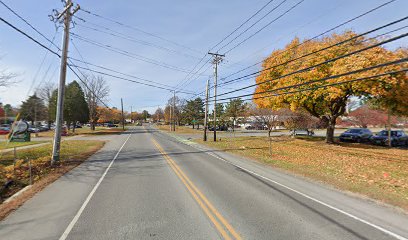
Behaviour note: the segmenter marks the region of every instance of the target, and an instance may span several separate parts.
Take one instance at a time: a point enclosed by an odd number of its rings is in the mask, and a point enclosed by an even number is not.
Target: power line
[[[270,82],[299,73],[307,71],[319,66],[332,62],[336,61],[343,58],[365,51],[384,44],[389,43],[408,36],[408,33],[406,33],[383,41],[364,48],[345,54],[319,63],[299,70],[283,75],[279,77],[261,82],[244,87],[231,91],[220,94],[218,96],[226,95],[235,92],[252,87],[260,85],[266,83]]]
[[[395,74],[408,71],[408,67],[400,70],[388,72],[371,76],[354,79],[351,80],[334,83],[324,85],[320,86],[317,86],[309,88],[292,91],[288,92],[278,93],[270,95],[256,97],[252,97],[247,99],[242,99],[243,101],[247,101],[272,97],[275,97],[284,95],[293,94],[306,91],[316,90],[322,88],[326,88],[328,87],[342,85],[348,83],[356,82],[360,81],[369,80],[373,78],[375,79],[383,76]],[[275,89],[275,91],[279,90],[280,89]],[[228,102],[224,102],[222,103],[226,103]]]
[[[124,34],[101,25],[90,22],[82,18],[75,16],[73,17],[85,23],[95,26],[105,30],[102,30],[92,27],[77,23],[74,25],[79,26],[97,32],[112,36],[129,41],[135,43],[141,44],[147,46],[153,47],[160,50],[166,51],[170,53],[176,54],[190,58],[198,59],[198,57],[182,52],[172,49],[168,48],[149,42],[144,41],[133,37],[129,35]]]
[[[200,53],[203,53],[199,51],[173,41],[160,36],[159,35],[148,32],[133,26],[122,23],[118,21],[114,20],[110,18],[105,17],[87,10],[81,8],[80,10],[88,14],[105,20],[116,24],[142,33],[159,39],[167,42],[172,44],[194,52],[202,54]]]
[[[328,49],[345,43],[374,32],[390,26],[399,23],[408,19],[408,17],[405,17],[384,25],[380,27],[370,30],[366,32],[347,39],[333,44],[329,46],[319,49],[307,54],[298,57],[285,62],[267,68],[244,76],[226,81],[218,85],[220,87],[224,86],[243,81],[248,79],[254,75],[261,72],[272,69],[276,67],[282,66],[295,61],[300,60],[300,59],[317,53]],[[374,39],[387,35],[391,33],[399,31],[408,27],[407,25],[389,31],[364,40],[358,43],[361,43]],[[194,95],[197,96],[201,95],[205,92],[201,92]],[[211,90],[214,87],[210,87]]]
[[[96,73],[110,77],[111,77],[127,81],[143,85],[147,86],[164,90],[173,91],[174,91],[174,89],[158,86],[151,84],[145,83],[127,78],[122,77],[107,73],[84,67],[72,64],[70,64],[70,65],[80,69],[86,70],[91,72]],[[178,92],[186,94],[194,94],[192,93],[191,93],[183,91],[176,91]]]
[[[357,16],[347,20],[323,32],[307,40],[288,49],[280,53],[279,55],[283,54],[286,52],[296,48],[306,43],[314,40],[321,37],[330,32],[347,24],[367,15],[394,2],[397,0],[391,0],[389,1],[384,3],[365,12]],[[265,59],[263,60],[243,69],[242,69],[227,76],[223,79],[226,79],[236,74],[246,70],[263,62]]]
[[[408,61],[408,58],[404,58],[384,63],[373,66],[368,67],[352,71],[335,75],[330,76],[319,79],[306,82],[283,87],[277,89],[267,90],[262,92],[258,92],[254,94],[247,94],[238,96],[219,99],[220,101],[237,98],[250,96],[255,95],[272,92],[278,90],[284,90],[292,88],[299,87],[312,84],[314,83],[323,82],[334,79],[363,72],[379,68],[406,62]]]
[[[230,44],[241,36],[245,33],[252,28],[262,20],[267,17],[267,16],[273,12],[286,2],[289,0],[283,0],[276,6],[269,11],[263,16],[252,24],[239,34],[227,43],[225,44],[217,50],[219,51],[221,50]]]
[[[232,31],[231,33],[226,36],[214,46],[210,49],[210,51],[217,47],[218,46],[222,43],[228,38],[236,32],[247,23],[252,19],[264,9],[271,3],[275,0],[270,0],[252,15],[247,19],[239,26]]]
[[[6,20],[1,17],[0,16],[0,21],[1,21],[9,26],[29,39],[38,45],[52,53],[60,58],[62,57],[56,52],[46,46],[23,31],[16,27],[12,24]],[[79,80],[83,82],[83,81],[75,71],[69,66],[68,66],[71,70],[78,78]],[[89,89],[89,87],[88,87],[85,82],[85,86]],[[95,95],[95,93],[94,92],[93,94],[98,98],[99,97]],[[42,35],[42,36],[46,37],[43,35]],[[106,105],[105,103],[104,105]]]
[[[119,54],[142,61],[148,63],[176,71],[187,73],[189,71],[185,69],[184,69],[162,62],[149,58],[118,48],[105,44],[86,38],[74,33],[70,33],[72,34],[70,35],[79,40],[99,47]]]
[[[75,61],[80,62],[86,65],[90,70],[90,68],[88,65],[102,69],[109,71],[129,77],[140,80],[146,82],[152,83],[166,87],[174,90],[174,87],[151,80],[146,79],[132,75],[128,74],[118,71],[112,69],[99,65],[94,64],[86,61],[70,57],[70,59]]]
[[[244,76],[229,80],[230,81],[225,81],[224,84],[227,84],[231,82],[234,82],[241,79],[254,76],[255,75],[280,66],[283,66],[289,63],[294,62],[306,57],[317,54],[318,53],[329,49],[346,43],[372,33],[396,24],[406,20],[408,19],[408,16],[407,16],[384,25],[376,28],[357,35],[342,41],[336,43],[331,45],[311,52],[295,58],[279,64],[269,67],[266,68]],[[406,27],[402,27],[377,36],[371,39],[377,38],[386,34],[388,34],[402,29]]]

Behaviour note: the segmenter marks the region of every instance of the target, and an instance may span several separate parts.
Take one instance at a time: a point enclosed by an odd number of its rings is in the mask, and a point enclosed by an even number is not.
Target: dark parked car
[[[351,128],[353,129],[349,129],[340,135],[339,138],[341,142],[348,142],[346,141],[353,142],[359,142],[357,143],[364,142],[369,142],[371,137],[373,136],[372,132],[368,129],[364,128]]]
[[[224,125],[220,125],[222,126],[217,126],[216,129],[218,131],[228,131],[228,126]],[[214,131],[214,127],[213,126],[209,126],[208,129],[210,131]]]
[[[114,127],[118,127],[118,125],[110,123],[109,122],[106,126],[110,128]]]
[[[392,130],[391,133],[391,145],[394,146],[401,146],[408,145],[408,136],[404,131],[400,130]],[[383,130],[371,138],[371,142],[374,144],[381,145],[388,145],[388,132],[387,130]]]

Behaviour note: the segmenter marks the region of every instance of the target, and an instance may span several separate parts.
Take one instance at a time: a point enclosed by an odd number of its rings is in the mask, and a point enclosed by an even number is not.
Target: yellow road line
[[[198,189],[184,173],[178,166],[176,162],[169,156],[167,154],[159,144],[152,137],[152,141],[158,149],[162,154],[170,166],[186,187],[193,197],[204,211],[214,225],[224,238],[225,239],[231,239],[224,229],[214,216],[215,215],[219,220],[231,234],[236,239],[242,239],[233,228],[225,219],[215,208],[204,195]],[[197,194],[200,196],[199,198]],[[211,211],[210,213],[209,208]]]

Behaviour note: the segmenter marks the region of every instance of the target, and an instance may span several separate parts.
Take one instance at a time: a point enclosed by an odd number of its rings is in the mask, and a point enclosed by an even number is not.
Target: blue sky
[[[179,0],[169,1],[133,1],[129,0],[117,1],[77,1],[82,8],[105,17],[110,18],[177,43],[177,45],[113,23],[79,11],[76,16],[85,19],[86,23],[74,19],[77,23],[88,26],[92,23],[98,24],[130,37],[174,51],[170,52],[90,30],[78,25],[73,28],[72,32],[85,38],[131,52],[156,61],[190,71],[208,50],[264,5],[268,0],[235,1],[231,0],[218,1],[214,0],[196,1]],[[260,61],[272,51],[283,47],[296,36],[303,39],[312,37],[387,1],[386,0],[305,0],[299,6],[229,53],[219,68],[219,74],[221,78]],[[58,82],[59,68],[59,59],[48,54],[43,65],[39,67],[45,55],[45,51],[4,24],[0,22],[0,68],[18,74],[19,83],[8,88],[0,88],[0,102],[18,105],[27,97],[28,91],[38,71],[34,87],[38,87],[45,82]],[[79,50],[86,61],[149,80],[172,86],[176,86],[186,77],[186,73],[151,64],[97,47],[73,37],[72,41]],[[105,76],[111,90],[108,105],[119,107],[120,97],[124,99],[125,109],[129,111],[131,106],[138,111],[145,109],[153,112],[157,106],[163,106],[170,96],[169,91],[153,88]],[[62,9],[62,3],[58,0],[25,1],[19,0],[2,0],[51,39],[56,36],[55,44],[61,45],[62,34],[61,29],[55,34],[55,25],[47,18],[53,9]],[[336,30],[336,33],[349,29],[362,32],[406,16],[408,7],[408,0],[398,0],[393,3],[349,24]],[[235,41],[220,52],[227,50],[281,14],[300,0],[287,0],[286,2]],[[47,45],[48,43],[0,4],[0,16],[17,26]],[[201,76],[182,88],[187,91],[200,92],[204,90],[205,82],[212,73],[212,68],[207,63],[202,70],[209,69]],[[219,93],[243,86],[254,83],[254,78],[219,89]],[[268,11],[279,4],[283,0],[275,0],[241,30],[250,25]],[[392,48],[400,46],[408,47],[408,39],[403,39],[386,46]],[[69,57],[80,59],[79,55],[71,43]],[[243,75],[259,70],[261,66],[257,65],[235,76]],[[382,31],[384,32],[407,25],[406,21]],[[77,79],[72,73],[68,72],[67,82]],[[177,96],[188,99],[189,95],[181,94]],[[399,35],[407,29],[392,34]],[[183,48],[178,45],[186,46],[194,50]],[[254,91],[250,89],[241,93]]]

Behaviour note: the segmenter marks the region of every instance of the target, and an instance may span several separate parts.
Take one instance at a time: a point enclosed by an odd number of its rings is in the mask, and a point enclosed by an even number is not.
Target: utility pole
[[[64,31],[62,53],[61,59],[60,74],[60,79],[58,87],[58,93],[56,115],[56,125],[53,143],[53,148],[51,164],[56,164],[54,163],[60,160],[61,135],[63,122],[63,110],[64,94],[66,78],[67,64],[67,60],[69,40],[69,35],[71,18],[80,8],[79,4],[75,8],[72,13],[71,10],[73,4],[71,0],[66,0],[64,9],[62,13],[57,13],[55,17],[51,15],[51,20],[59,21],[64,17]]]
[[[176,92],[174,89],[173,94],[173,125],[174,123],[173,127],[173,131],[176,131],[176,119],[175,114],[176,116],[175,111],[175,103],[176,105],[175,96]]]
[[[217,119],[216,112],[216,108],[217,90],[218,70],[218,64],[222,62],[224,56],[226,55],[220,55],[222,54],[208,52],[208,54],[213,56],[213,60],[212,62],[214,65],[214,114],[213,118],[214,116],[213,122],[214,120],[214,132],[213,130],[214,136],[214,142],[217,141],[216,134],[216,117]]]
[[[208,106],[209,90],[209,80],[211,79],[207,79],[206,89],[206,93],[205,108],[204,125],[204,133],[203,140],[206,141],[207,141],[207,130],[208,126],[207,128],[208,122]]]
[[[170,117],[169,120],[170,131],[172,131],[172,106],[169,106]]]
[[[122,128],[124,132],[125,129],[125,120],[123,108],[123,100],[121,97],[121,107],[122,121]]]
[[[132,107],[131,105],[130,110],[131,108],[130,114],[130,118],[132,124],[133,122],[133,117],[132,112],[133,114]]]

